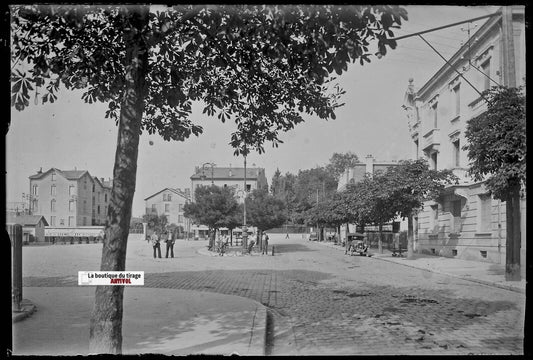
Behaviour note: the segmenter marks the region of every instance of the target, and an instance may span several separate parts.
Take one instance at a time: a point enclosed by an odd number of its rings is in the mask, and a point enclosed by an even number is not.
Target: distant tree
[[[215,231],[227,224],[228,218],[234,216],[238,211],[238,203],[234,195],[232,188],[228,187],[220,187],[213,185],[211,186],[204,186],[198,187],[195,191],[195,202],[184,204],[184,216],[192,219],[195,223],[205,225],[209,227],[211,236],[209,242],[210,248],[214,249]]]
[[[336,181],[338,182],[342,173],[347,169],[355,166],[355,164],[359,163],[359,158],[355,153],[351,152],[345,153],[333,153],[332,157],[331,157],[327,166],[327,169],[331,171]]]
[[[230,236],[230,244],[233,244],[233,230],[238,227],[243,225],[244,220],[243,211],[243,205],[239,204],[233,211],[225,216],[219,223],[224,227],[228,228]]]
[[[304,214],[304,221],[307,226],[316,226],[320,228],[320,238],[323,239],[323,227],[334,227],[339,234],[340,232],[340,226],[350,220],[347,210],[346,203],[342,193],[338,193],[322,202],[320,202],[308,210]]]
[[[258,228],[259,234],[258,240],[261,247],[263,246],[261,239],[262,232],[269,229],[283,225],[286,220],[285,204],[280,200],[271,195],[265,189],[258,189],[251,192],[246,198],[247,219],[249,223]]]
[[[144,214],[143,217],[143,221],[147,223],[147,228],[152,231],[160,233],[162,233],[165,229],[167,225],[168,221],[167,217],[163,214],[159,215],[155,214]]]
[[[202,102],[203,112],[224,122],[230,120],[236,122],[236,131],[232,133],[230,143],[237,155],[251,148],[263,153],[265,143],[280,144],[279,132],[290,130],[303,121],[302,113],[333,120],[343,92],[329,75],[334,72],[339,75],[346,71],[350,62],[369,63],[375,45],[379,56],[386,55],[387,47],[396,48],[393,31],[407,18],[406,10],[398,6],[278,5],[184,5],[165,7],[163,11],[152,11],[149,5],[35,5],[11,6],[12,62],[12,105],[18,110],[25,109],[34,94],[37,102],[55,102],[61,85],[68,90],[83,89],[82,97],[87,103],[102,102],[109,104],[106,115],[118,123],[118,132],[111,197],[105,231],[101,270],[118,271],[125,269],[128,229],[136,183],[138,147],[141,132],[158,133],[166,140],[183,141],[191,135],[199,135],[203,128],[190,120],[193,102]],[[92,353],[120,353],[122,348],[123,287],[98,286],[95,295],[95,305],[91,318],[89,347]]]
[[[471,162],[469,172],[476,181],[484,181],[485,186],[496,198],[506,202],[506,280],[520,280],[520,249],[521,245],[520,224],[520,209],[521,187],[525,188],[526,180],[526,100],[522,88],[494,87],[485,91],[483,95],[487,100],[487,110],[479,116],[468,121],[465,136],[467,144],[462,148],[468,152],[468,157]]]

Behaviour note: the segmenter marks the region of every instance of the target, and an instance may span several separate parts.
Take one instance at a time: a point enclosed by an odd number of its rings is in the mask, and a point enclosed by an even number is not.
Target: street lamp
[[[247,230],[247,226],[246,221],[247,223],[246,216],[246,201],[247,185],[246,181],[247,177],[246,170],[246,147],[244,153],[243,151],[244,161],[244,192],[243,213],[243,225],[242,229],[243,233],[243,248],[247,248],[247,235],[248,237]]]
[[[214,184],[214,166],[217,164],[207,162],[202,165],[202,179],[205,179],[205,168],[208,164],[211,168],[211,181],[213,186]]]

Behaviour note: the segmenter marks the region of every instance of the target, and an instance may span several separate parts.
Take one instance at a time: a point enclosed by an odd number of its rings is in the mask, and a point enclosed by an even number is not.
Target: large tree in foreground
[[[350,62],[369,63],[373,50],[385,55],[387,46],[395,47],[392,30],[406,18],[405,10],[395,6],[230,6],[187,6],[163,7],[158,12],[146,5],[86,6],[29,5],[12,7],[12,105],[18,110],[26,109],[32,96],[38,101],[53,102],[61,89],[82,89],[85,102],[103,102],[108,104],[107,116],[116,121],[118,128],[112,189],[100,270],[105,271],[124,271],[129,223],[136,182],[138,147],[141,132],[158,133],[166,140],[183,141],[192,134],[199,135],[203,129],[190,121],[193,101],[201,101],[206,115],[235,122],[235,130],[230,141],[237,154],[255,149],[262,153],[266,141],[278,146],[278,134],[303,121],[302,112],[324,119],[333,118],[343,92],[328,76],[333,72],[341,75]],[[120,353],[122,349],[123,286],[97,286],[90,328],[90,353]]]
[[[462,148],[468,151],[470,166],[469,172],[477,182],[485,180],[485,186],[496,198],[506,201],[506,280],[520,280],[520,251],[521,245],[520,222],[520,209],[521,187],[525,190],[526,178],[526,127],[525,96],[521,88],[494,87],[482,93],[487,100],[487,111],[477,117],[468,121],[465,136],[469,143]]]

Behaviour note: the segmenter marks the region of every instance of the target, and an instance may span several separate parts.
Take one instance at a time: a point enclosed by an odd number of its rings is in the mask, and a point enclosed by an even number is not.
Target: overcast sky
[[[284,174],[327,164],[333,153],[355,152],[362,160],[369,153],[379,161],[411,159],[411,146],[406,117],[401,107],[409,78],[414,78],[415,86],[420,87],[444,65],[443,60],[417,36],[398,41],[398,47],[381,59],[373,57],[371,63],[361,66],[356,62],[337,80],[346,91],[343,101],[347,104],[336,111],[337,119],[326,121],[312,117],[280,137],[285,142],[275,149],[267,145],[265,154],[260,155],[253,153],[248,156],[248,166],[264,167],[269,184],[277,167]],[[117,135],[117,129],[113,120],[104,119],[106,104],[85,104],[81,99],[81,92],[63,92],[59,93],[59,99],[55,104],[33,105],[21,112],[11,109],[11,124],[6,140],[6,198],[7,202],[22,201],[22,193],[29,190],[29,177],[41,168],[45,171],[52,167],[64,170],[79,169],[87,170],[94,176],[108,178],[112,176]],[[202,135],[190,138],[184,142],[167,142],[155,135],[142,134],[140,141],[136,190],[133,207],[133,216],[141,216],[144,212],[144,198],[166,187],[190,188],[190,179],[195,167],[211,161],[218,166],[243,166],[243,157],[234,157],[232,148],[228,144],[235,125],[227,122],[223,125],[216,117],[210,118],[203,116],[199,106],[191,117],[205,128]],[[492,13],[498,9],[493,6],[407,6],[409,19],[394,35],[399,36],[425,30]],[[423,35],[447,59],[468,39],[467,25],[463,24]],[[483,19],[472,24],[476,29],[487,20]]]

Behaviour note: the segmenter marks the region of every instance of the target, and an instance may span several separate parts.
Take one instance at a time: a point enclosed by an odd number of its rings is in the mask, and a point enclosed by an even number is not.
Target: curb
[[[468,281],[477,283],[488,286],[499,288],[506,290],[520,293],[525,294],[525,289],[520,288],[515,286],[502,284],[495,282],[473,278],[457,275],[451,274],[446,272],[414,266],[410,264],[406,264],[399,262],[393,261],[383,257],[376,257],[373,258],[389,262],[394,263],[412,268],[416,268],[417,269],[435,273],[452,277]]]
[[[23,299],[21,303],[21,311],[18,311],[12,310],[12,323],[15,323],[24,320],[36,311],[36,306],[30,301],[26,299]]]
[[[399,262],[392,260],[387,259],[386,257],[376,256],[369,256],[369,258],[377,259],[405,266],[439,274],[449,276],[460,279],[481,284],[519,293],[524,294],[526,293],[525,289],[515,286],[511,285],[501,284],[496,282],[484,280],[456,275],[432,269],[425,268]],[[331,248],[340,250],[344,250],[343,248],[328,244],[319,242],[322,245]]]

